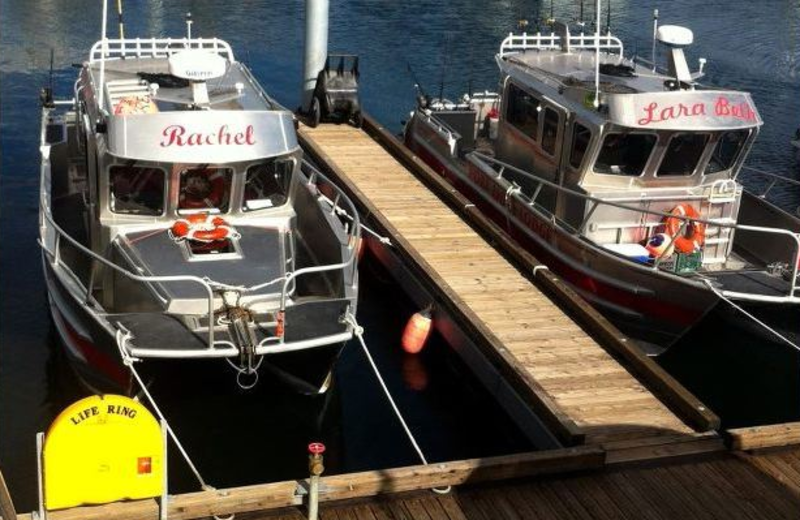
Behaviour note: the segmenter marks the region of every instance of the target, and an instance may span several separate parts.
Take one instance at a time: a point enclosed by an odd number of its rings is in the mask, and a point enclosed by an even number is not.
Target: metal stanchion
[[[318,520],[319,487],[319,476],[324,472],[323,458],[323,454],[325,450],[324,444],[317,442],[308,445],[309,457],[309,462],[310,482],[308,498],[308,520]]]

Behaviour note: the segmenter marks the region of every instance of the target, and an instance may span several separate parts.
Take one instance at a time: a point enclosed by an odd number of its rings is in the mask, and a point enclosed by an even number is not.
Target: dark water
[[[83,60],[99,34],[100,0],[1,0],[0,5],[0,351],[0,461],[20,509],[32,509],[35,489],[34,432],[44,430],[60,408],[82,395],[50,335],[36,238],[38,165],[38,87],[46,82],[50,47],[55,49],[55,81],[58,95],[68,97],[76,72],[69,65]],[[329,465],[333,472],[416,463],[358,350],[351,344],[337,374],[337,386],[327,399],[299,399],[266,384],[255,393],[240,395],[233,389],[231,373],[193,369],[158,381],[153,389],[207,479],[217,486],[296,477],[305,474],[305,443],[318,437],[331,445]],[[426,89],[437,94],[442,79],[446,96],[455,97],[472,85],[477,90],[495,88],[498,74],[492,58],[502,38],[522,16],[534,20],[539,5],[531,0],[408,0],[404,2],[369,0],[331,0],[330,50],[360,54],[365,109],[396,131],[413,104],[413,81],[406,69],[409,63]],[[708,58],[708,82],[751,91],[766,123],[750,164],[797,179],[799,158],[787,142],[800,122],[800,7],[796,1],[690,0],[613,0],[612,24],[630,51],[649,56],[652,8],[660,8],[662,23],[685,24],[695,31],[695,44],[687,53],[693,65],[698,57]],[[395,348],[403,322],[413,307],[377,269],[365,270],[359,319],[367,328],[368,339],[424,448],[436,460],[487,455],[529,448],[438,341],[419,359],[406,358]],[[724,326],[724,310],[713,314],[663,359],[664,365],[733,425],[800,419],[800,360],[794,351],[776,342],[755,340]],[[182,36],[184,12],[193,11],[195,34],[226,38],[270,92],[289,107],[298,105],[302,55],[303,1],[146,0],[125,2],[127,36]],[[555,1],[555,17],[575,18],[578,1]],[[800,193],[784,189],[778,193],[781,202],[792,209],[800,203]],[[176,463],[178,485],[192,483]]]

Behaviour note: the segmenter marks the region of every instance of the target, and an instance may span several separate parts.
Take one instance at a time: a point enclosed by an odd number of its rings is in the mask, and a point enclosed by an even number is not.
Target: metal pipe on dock
[[[323,458],[323,454],[325,450],[324,444],[316,442],[308,445],[309,455],[309,474],[310,472],[308,499],[308,520],[318,520],[319,491],[319,485],[320,475],[324,472]]]
[[[305,0],[305,31],[304,60],[301,110],[306,112],[310,110],[314,90],[319,72],[323,69],[328,53],[329,0]]]

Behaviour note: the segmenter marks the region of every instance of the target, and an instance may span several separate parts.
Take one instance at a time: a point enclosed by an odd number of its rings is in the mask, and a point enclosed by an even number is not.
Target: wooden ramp
[[[528,392],[535,409],[562,440],[592,444],[622,443],[659,436],[691,435],[693,431],[545,294],[540,290],[370,135],[349,125],[322,125],[314,129],[302,127],[300,133],[304,146],[344,188],[352,194],[362,208],[390,237],[394,245],[413,259],[428,278],[473,327],[475,333],[483,335],[494,350],[486,355],[511,368],[512,376],[518,378],[517,391]]]

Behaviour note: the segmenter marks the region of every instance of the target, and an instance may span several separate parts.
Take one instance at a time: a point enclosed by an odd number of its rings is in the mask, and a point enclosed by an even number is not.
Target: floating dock
[[[469,201],[459,199],[453,188],[439,180],[438,176],[397,143],[386,131],[367,115],[363,130],[347,125],[322,125],[313,129],[304,126],[298,133],[307,152],[350,196],[379,231],[387,236],[405,263],[413,266],[415,275],[427,281],[437,299],[436,305],[454,318],[477,342],[486,358],[511,380],[513,386],[564,445],[592,444],[636,446],[636,440],[647,446],[662,440],[694,436],[697,429],[703,431],[717,427],[720,421],[649,358],[634,351],[635,345],[624,349],[638,362],[628,368],[600,344],[596,336],[569,314],[580,314],[584,323],[598,318],[549,272],[549,290],[578,305],[566,310],[542,288],[531,280],[462,216],[459,208],[471,208]],[[644,383],[657,380],[659,389],[671,389],[664,403]],[[604,320],[603,327],[621,344],[630,342]],[[525,253],[508,241],[505,246],[521,258]],[[502,230],[488,230],[492,241],[503,234]],[[534,265],[534,280],[545,273]],[[446,193],[450,205],[437,192]]]
[[[346,125],[324,125],[314,129],[302,127],[299,134],[306,152],[358,203],[367,223],[389,239],[391,246],[375,240],[370,244],[378,254],[394,256],[434,300],[437,314],[448,317],[474,344],[486,364],[505,381],[554,436],[556,447],[535,452],[320,477],[321,519],[398,519],[663,518],[790,518],[800,516],[800,423],[719,432],[720,419],[593,309],[411,153],[375,121],[366,116],[363,130]],[[246,513],[246,518],[304,519],[309,480],[304,479],[218,490],[209,490],[169,497],[168,518],[189,519]],[[158,503],[151,499],[49,512],[51,519],[158,519]],[[434,494],[430,489],[456,485],[449,494]]]

